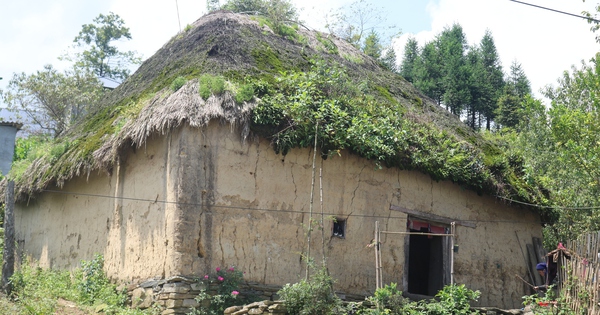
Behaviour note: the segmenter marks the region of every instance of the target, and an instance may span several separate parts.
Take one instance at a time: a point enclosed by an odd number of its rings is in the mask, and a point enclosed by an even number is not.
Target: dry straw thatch
[[[245,139],[249,133],[249,120],[252,108],[256,105],[256,100],[250,103],[236,104],[231,92],[226,91],[221,95],[211,95],[206,101],[198,94],[198,79],[190,81],[175,93],[169,94],[165,92],[156,96],[145,105],[137,117],[129,120],[124,124],[120,132],[109,139],[97,150],[93,154],[94,161],[97,168],[109,169],[118,157],[120,149],[130,144],[136,147],[141,147],[149,137],[156,134],[163,135],[172,130],[186,124],[194,128],[199,128],[205,126],[213,119],[218,119],[229,124],[233,127],[242,126],[242,138]]]
[[[461,147],[467,147],[466,152],[479,153],[484,145],[491,147],[482,137],[417,90],[403,78],[380,67],[378,63],[348,43],[333,36],[299,28],[295,38],[281,37],[253,18],[229,12],[217,12],[202,17],[187,31],[176,35],[153,56],[144,62],[136,73],[104,98],[104,105],[71,130],[63,139],[59,139],[54,153],[38,158],[18,174],[12,174],[16,184],[16,197],[21,200],[30,198],[50,185],[61,186],[71,178],[102,170],[110,173],[114,164],[128,148],[141,147],[152,135],[163,135],[186,124],[194,128],[200,128],[212,120],[218,120],[240,130],[243,139],[249,135],[252,110],[261,103],[256,97],[250,102],[236,103],[233,93],[228,91],[204,100],[198,92],[200,75],[224,76],[234,85],[240,85],[248,77],[274,83],[283,71],[309,71],[313,60],[320,60],[344,69],[354,85],[370,85],[373,99],[381,101],[383,106],[394,106],[405,120],[425,125],[436,134],[445,134]],[[174,93],[168,86],[179,76],[190,80]],[[498,190],[509,191],[507,181],[494,178],[487,186],[497,185]]]

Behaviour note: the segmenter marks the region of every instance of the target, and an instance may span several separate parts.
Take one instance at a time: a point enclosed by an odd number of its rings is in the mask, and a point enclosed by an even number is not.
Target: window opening
[[[333,222],[333,236],[336,236],[341,238],[345,238],[345,232],[346,224],[346,220],[342,219],[335,219]]]

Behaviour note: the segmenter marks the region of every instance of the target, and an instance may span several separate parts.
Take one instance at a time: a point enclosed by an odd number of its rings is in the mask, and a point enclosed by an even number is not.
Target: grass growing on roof
[[[200,95],[204,100],[208,99],[212,95],[221,95],[225,90],[225,81],[224,77],[220,76],[215,76],[208,74],[203,74],[199,80],[199,91]]]
[[[171,127],[196,119],[196,126],[201,125],[206,117],[191,117],[202,105],[189,102],[183,92],[170,97],[179,84],[170,86],[179,80],[198,80],[198,94],[204,99],[229,91],[223,98],[234,99],[238,113],[228,116],[230,123],[236,123],[252,110],[252,128],[255,133],[272,140],[275,150],[284,153],[295,147],[311,147],[314,140],[314,125],[318,120],[320,148],[326,158],[327,153],[345,149],[386,166],[420,170],[437,180],[449,179],[479,192],[488,192],[493,195],[513,196],[530,201],[544,199],[534,181],[526,180],[519,170],[519,161],[481,145],[489,142],[491,148],[498,145],[492,140],[485,140],[417,91],[402,78],[382,69],[351,48],[344,46],[335,38],[326,40],[319,33],[309,48],[263,30],[246,17],[225,13],[214,13],[223,17],[204,22],[186,32],[185,39],[170,42],[142,65],[139,70],[114,91],[108,94],[105,105],[67,136],[49,143],[45,153],[20,163],[12,171],[23,196],[40,191],[50,183],[61,183],[71,177],[98,169],[110,170],[111,164],[106,160],[116,158],[122,146],[141,145],[150,134],[165,132]],[[227,36],[221,36],[223,20],[227,20]],[[151,115],[154,110],[163,114],[161,119]],[[133,136],[130,126],[137,125]],[[212,114],[221,109],[216,105]],[[156,121],[148,127],[151,118]]]
[[[262,102],[253,112],[253,130],[270,139],[276,151],[285,154],[294,147],[313,147],[316,126],[318,122],[317,140],[319,148],[325,157],[331,153],[347,150],[374,161],[383,166],[418,170],[430,175],[434,180],[450,180],[475,191],[509,196],[514,193],[504,185],[516,188],[516,196],[527,201],[539,192],[525,188],[512,168],[504,165],[498,170],[496,160],[505,157],[500,150],[490,143],[494,149],[482,150],[476,146],[427,122],[414,120],[405,107],[397,101],[387,89],[377,85],[358,88],[342,68],[316,60],[309,71],[283,73],[261,98]],[[364,95],[363,89],[369,89],[371,93]]]

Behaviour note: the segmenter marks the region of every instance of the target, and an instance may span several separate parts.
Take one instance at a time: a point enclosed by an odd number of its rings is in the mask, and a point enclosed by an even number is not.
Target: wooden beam
[[[10,278],[14,273],[15,251],[14,247],[15,239],[14,205],[14,181],[9,181],[5,193],[5,204],[6,206],[4,216],[4,247],[3,251],[2,274],[0,281],[1,289],[5,292],[7,296],[10,296],[13,288]]]
[[[454,222],[459,225],[472,228],[476,228],[476,223],[470,222],[462,221],[446,217],[424,212],[416,210],[408,209],[400,206],[390,205],[390,210],[402,212],[413,216],[428,220],[442,223],[447,224]]]

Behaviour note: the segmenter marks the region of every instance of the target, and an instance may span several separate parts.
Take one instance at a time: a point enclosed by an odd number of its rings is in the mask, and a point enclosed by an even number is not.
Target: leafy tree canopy
[[[393,39],[402,33],[393,25],[387,25],[387,20],[385,16],[383,8],[377,8],[373,6],[365,0],[358,0],[347,6],[342,7],[329,13],[326,18],[329,32],[345,40],[361,50],[366,54],[379,61],[382,66],[392,71],[396,71],[396,55],[391,44]],[[382,34],[388,34],[389,36],[382,36]]]
[[[600,164],[600,88],[600,62],[598,54],[594,59],[578,68],[574,67],[560,78],[556,87],[547,86],[543,94],[553,102],[551,108],[547,109],[538,101],[534,101],[527,95],[519,108],[523,113],[518,129],[519,133],[509,147],[522,152],[526,167],[524,171],[540,179],[549,191],[556,206],[556,223],[545,228],[545,243],[549,246],[556,246],[557,242],[573,239],[584,232],[600,230]],[[513,88],[510,93],[516,95]]]
[[[77,121],[91,108],[96,105],[103,92],[102,84],[93,73],[77,68],[61,72],[50,65],[46,65],[44,69],[30,75],[24,73],[14,74],[8,85],[7,90],[0,92],[2,98],[9,110],[18,114],[24,113],[36,125],[44,131],[56,136],[61,135],[72,123]]]
[[[121,39],[131,39],[131,35],[128,27],[120,16],[111,12],[108,15],[100,14],[95,18],[91,24],[84,24],[81,30],[74,40],[77,46],[84,48],[83,52],[77,53],[75,59],[76,66],[83,68],[89,69],[100,78],[111,80],[120,83],[129,76],[130,72],[129,66],[141,63],[141,58],[133,51],[120,51],[113,43]],[[73,59],[67,56],[66,59]]]

